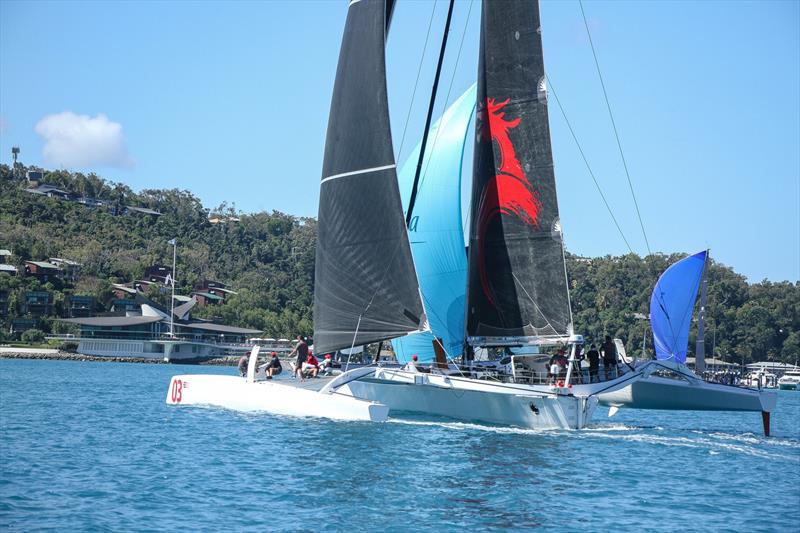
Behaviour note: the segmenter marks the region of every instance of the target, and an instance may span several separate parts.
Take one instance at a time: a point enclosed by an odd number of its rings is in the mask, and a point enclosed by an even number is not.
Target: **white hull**
[[[369,374],[337,386],[337,391],[357,397],[377,401],[388,406],[394,414],[405,412],[439,415],[459,420],[517,426],[536,429],[581,429],[590,422],[598,402],[593,390],[626,386],[631,379],[638,379],[640,373],[601,384],[575,386],[571,389],[553,387],[544,385],[527,385],[480,380],[461,377],[378,368]]]
[[[243,412],[268,412],[273,414],[304,417],[309,416],[341,420],[382,422],[388,418],[389,407],[377,403],[337,394],[326,394],[289,385],[284,385],[275,380],[265,381],[249,381],[244,377],[220,375],[181,375],[172,377],[165,402],[172,405],[197,405],[216,406]]]
[[[652,375],[617,391],[600,394],[600,401],[603,405],[643,409],[678,410],[745,411],[762,411],[769,412],[773,410],[777,401],[776,391],[758,390],[707,382],[695,377],[671,378]]]

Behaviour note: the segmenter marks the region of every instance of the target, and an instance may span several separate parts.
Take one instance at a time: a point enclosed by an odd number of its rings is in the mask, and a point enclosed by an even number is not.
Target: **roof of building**
[[[49,262],[54,263],[62,263],[69,266],[82,266],[80,265],[82,264],[72,260],[60,258],[49,258]]]
[[[225,333],[238,334],[249,334],[260,333],[260,330],[256,330],[212,323],[202,322],[193,322],[189,323],[184,323],[176,324],[182,327],[186,327],[225,334]]]
[[[185,318],[191,309],[197,304],[197,300],[195,298],[191,298],[188,302],[186,302],[179,306],[174,308],[173,312],[175,316],[180,319]]]
[[[215,300],[222,300],[223,298],[217,295],[206,292],[200,291],[196,291],[191,294],[198,296],[201,296],[208,299]]]
[[[130,210],[146,214],[155,215],[162,215],[162,213],[148,208],[128,206],[127,209]]]
[[[64,322],[90,326],[104,326],[108,327],[117,326],[129,326],[153,323],[164,319],[159,316],[155,317],[149,316],[111,316],[109,317],[94,317],[63,319],[59,320]]]
[[[61,189],[53,185],[43,184],[33,189],[24,189],[28,192],[36,194],[41,194],[45,195],[52,192],[53,193],[69,196],[71,193],[65,190]]]
[[[112,285],[115,289],[120,290],[129,294],[136,294],[137,291],[133,288],[122,284],[112,284]]]
[[[7,264],[0,264],[0,271],[5,272],[17,272],[18,270],[15,266]]]
[[[176,301],[183,302],[187,302],[192,300],[192,296],[178,295],[174,295],[174,297],[173,297]]]
[[[40,268],[59,270],[59,268],[51,263],[47,262],[39,261],[25,261],[26,264],[31,264],[35,265]]]
[[[209,287],[208,290],[211,290],[223,292],[229,294],[234,294],[234,295],[238,294],[237,292],[226,288],[220,287]]]
[[[6,249],[0,249],[0,256],[9,256],[13,255],[11,251]]]

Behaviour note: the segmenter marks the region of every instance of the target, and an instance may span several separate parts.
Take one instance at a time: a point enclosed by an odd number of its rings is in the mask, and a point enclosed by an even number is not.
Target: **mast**
[[[705,370],[705,342],[704,338],[705,324],[704,325],[707,296],[707,276],[708,257],[709,251],[707,250],[705,256],[703,267],[703,275],[701,283],[701,291],[700,306],[698,314],[698,330],[696,344],[695,370],[698,374]]]
[[[454,4],[454,0],[450,0],[448,10],[438,61],[433,84],[431,94],[422,140],[408,207],[406,217],[406,224],[408,228],[411,225],[412,215],[418,191],[418,186],[430,128],[440,76],[442,66],[448,37]]]
[[[388,19],[384,0],[350,0],[331,103],[321,180],[315,269],[314,336],[315,351],[322,353],[397,337],[419,329],[424,322],[423,311],[406,229],[397,181],[390,129],[386,85],[384,48]]]
[[[484,0],[482,6],[481,40],[479,58],[476,139],[474,156],[466,320],[468,343],[474,346],[554,343],[567,340],[572,328],[566,273],[551,148],[538,2],[519,0],[497,2]]]

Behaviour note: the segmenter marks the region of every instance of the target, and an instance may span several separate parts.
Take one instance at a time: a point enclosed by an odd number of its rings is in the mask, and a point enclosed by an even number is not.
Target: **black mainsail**
[[[423,313],[397,182],[388,111],[384,52],[387,14],[385,0],[351,0],[349,7],[340,53],[329,118],[321,184],[315,269],[314,346],[317,354],[392,338],[420,329]]]
[[[519,342],[542,342],[568,335],[571,330],[571,316],[551,150],[538,2],[515,0],[496,2],[483,0],[478,80],[477,131],[474,159],[466,317],[468,342],[473,345],[507,345]]]

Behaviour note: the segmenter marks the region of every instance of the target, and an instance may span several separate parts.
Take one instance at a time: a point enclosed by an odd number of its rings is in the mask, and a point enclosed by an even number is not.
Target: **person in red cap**
[[[417,354],[413,354],[412,357],[411,361],[410,361],[406,364],[405,369],[412,372],[419,372],[418,362],[418,358]]]
[[[332,362],[332,358],[331,354],[326,354],[323,360],[319,366],[319,375],[330,375],[331,373]]]
[[[267,375],[267,379],[271,379],[275,376],[279,375],[282,371],[282,365],[275,351],[271,352],[271,358],[265,370]]]
[[[309,351],[306,361],[303,363],[302,368],[304,374],[307,373],[311,377],[317,377],[319,370],[319,365],[318,361],[311,351],[310,353]]]

